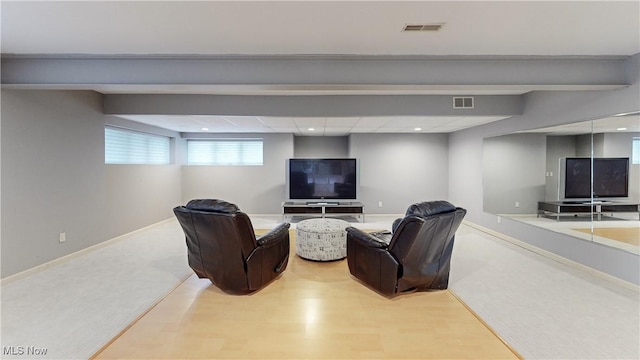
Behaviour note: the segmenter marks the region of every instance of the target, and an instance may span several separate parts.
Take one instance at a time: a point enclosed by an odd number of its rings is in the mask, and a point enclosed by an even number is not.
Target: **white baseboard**
[[[379,218],[401,218],[405,216],[405,214],[386,214],[374,213],[368,214],[370,213],[366,213],[364,214],[368,217]]]
[[[636,293],[640,293],[640,286],[595,269],[548,251],[534,246],[530,244],[488,228],[482,226],[463,219],[464,224],[476,229],[525,249],[563,264],[583,271],[601,279]]]
[[[166,222],[176,220],[172,217],[130,232],[102,242],[77,251],[34,267],[12,275],[8,276],[5,278],[0,279],[0,286],[2,286],[16,281],[45,270],[97,250],[113,244],[129,236]]]

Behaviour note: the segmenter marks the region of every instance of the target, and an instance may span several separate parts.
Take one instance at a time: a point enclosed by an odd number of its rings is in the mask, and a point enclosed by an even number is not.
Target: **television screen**
[[[628,197],[628,182],[629,158],[593,158],[593,198],[615,198]],[[591,158],[567,158],[565,168],[565,198],[582,198],[587,199],[591,198]]]
[[[289,197],[291,199],[311,200],[316,199],[348,199],[355,200],[357,195],[357,175],[356,159],[289,159],[288,173]]]

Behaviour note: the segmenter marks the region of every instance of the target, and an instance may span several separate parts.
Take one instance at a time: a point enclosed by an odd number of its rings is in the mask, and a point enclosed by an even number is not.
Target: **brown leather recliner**
[[[367,233],[353,227],[347,227],[347,256],[349,269],[352,275],[373,289],[389,297],[405,292],[447,288],[455,233],[466,214],[466,210],[455,206],[445,201],[432,201],[414,204],[409,207],[404,218],[398,219],[393,224],[393,232]]]
[[[208,278],[212,283],[225,292],[233,294],[245,294],[253,292],[263,287],[286,269],[290,252],[289,231],[290,223],[282,223],[263,236],[256,238],[250,219],[246,214],[240,211],[236,205],[221,200],[209,199],[190,200],[187,205],[174,208],[173,210],[185,234],[188,253],[188,263],[199,278]]]

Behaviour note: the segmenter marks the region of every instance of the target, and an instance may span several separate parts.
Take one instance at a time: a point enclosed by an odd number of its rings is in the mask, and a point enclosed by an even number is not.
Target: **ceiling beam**
[[[215,93],[244,92],[253,90],[256,95],[261,90],[280,90],[283,95],[305,90],[314,95],[339,91],[363,94],[388,91],[400,94],[421,94],[429,91],[468,94],[487,89],[497,94],[501,90],[508,94],[521,93],[534,90],[607,90],[629,86],[625,81],[624,57],[539,57],[527,58],[387,56],[135,56],[34,56],[4,55],[1,62],[2,87],[17,88],[65,89],[84,89],[110,93]]]
[[[341,96],[240,96],[216,95],[118,94],[104,95],[104,113],[111,115],[205,115],[303,117],[350,117],[383,116],[507,116],[523,114],[523,95],[486,96],[474,96],[474,109],[453,109],[453,96],[437,95],[428,96],[412,95],[363,95]]]

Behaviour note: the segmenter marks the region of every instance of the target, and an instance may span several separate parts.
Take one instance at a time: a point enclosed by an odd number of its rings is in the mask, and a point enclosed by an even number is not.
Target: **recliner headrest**
[[[236,213],[240,211],[237,205],[222,200],[214,199],[196,199],[188,202],[186,206],[187,209],[200,211],[220,213],[226,213],[231,214]]]
[[[439,200],[437,201],[429,201],[418,203],[412,204],[407,210],[406,215],[412,215],[427,216],[444,213],[455,211],[456,207],[452,204],[446,201]]]

